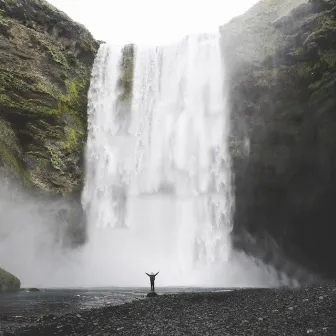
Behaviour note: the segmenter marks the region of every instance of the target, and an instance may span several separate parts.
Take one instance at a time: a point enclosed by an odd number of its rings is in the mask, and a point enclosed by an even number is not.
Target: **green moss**
[[[3,142],[8,149],[17,154],[21,153],[20,152],[19,147],[17,143],[17,138],[16,140],[15,134],[11,128],[9,123],[5,121],[0,118],[0,141],[4,141]]]
[[[24,182],[30,182],[30,177],[28,172],[24,168],[21,162],[20,158],[21,154],[17,141],[16,137],[14,133],[10,127],[10,124],[0,119],[0,161],[4,165],[6,170],[9,168],[9,171],[13,173],[15,176],[24,178]]]
[[[80,142],[79,139],[84,133],[80,131],[76,130],[72,128],[67,127],[65,130],[65,141],[61,143],[61,149],[64,150],[72,151],[78,148],[79,142]]]
[[[313,68],[310,64],[305,62],[306,63],[301,63],[297,65],[296,72],[297,70],[297,75],[301,78],[305,79],[311,77],[314,73],[315,70]]]
[[[336,19],[330,15],[331,16],[327,15],[323,16],[323,21],[322,19],[321,24],[322,28],[326,29],[330,29],[331,30],[336,31]]]
[[[13,168],[13,169],[17,174],[21,172],[21,168],[19,162],[11,152],[7,149],[5,144],[1,141],[0,142],[0,158],[6,163],[4,164],[9,164],[9,166]]]
[[[73,113],[75,114],[70,115],[71,123],[75,129],[82,131],[83,135],[84,135],[85,130],[86,131],[83,119],[77,116],[77,113]]]
[[[0,93],[0,104],[6,108],[20,109],[32,115],[42,114],[45,115],[52,115],[65,121],[68,126],[64,127],[53,125],[41,119],[27,123],[26,130],[29,134],[33,134],[34,140],[37,146],[41,146],[41,150],[35,150],[29,151],[29,155],[36,160],[39,159],[47,160],[53,168],[61,172],[65,169],[64,162],[64,152],[76,152],[80,151],[84,141],[84,122],[79,115],[80,108],[86,88],[87,80],[82,80],[80,76],[74,80],[66,80],[66,93],[58,95],[59,101],[57,108],[48,107],[45,102],[34,99],[24,99],[16,93]],[[43,82],[33,85],[35,92],[47,93],[55,99],[57,96],[56,88]],[[15,82],[14,78],[11,74],[5,73],[2,77],[8,88],[12,88]],[[20,170],[20,161],[10,156],[11,167],[18,173]],[[19,82],[19,88],[25,90],[28,88],[23,83]],[[56,142],[50,143],[50,139],[55,139]],[[9,157],[7,151],[3,156]],[[43,154],[43,147],[47,151]],[[9,158],[5,160],[9,161]]]
[[[21,153],[17,141],[16,137],[13,131],[10,127],[10,124],[1,119],[0,120],[0,161],[5,168],[5,172],[11,172],[14,176],[18,177],[26,184],[30,184],[30,176],[24,167],[21,160]]]
[[[0,292],[14,292],[19,290],[21,285],[20,281],[17,277],[10,273],[6,271],[0,267]]]
[[[47,157],[45,153],[33,151],[28,151],[27,154],[28,155],[37,159],[38,160],[42,158],[42,159],[46,159],[49,163],[49,157]]]
[[[31,99],[21,99],[23,98],[13,94],[10,96],[4,93],[0,93],[0,107],[8,109],[10,108],[23,111],[32,115],[38,115],[43,114],[58,117],[59,115],[59,110],[48,107],[50,106],[45,106],[43,101],[39,105],[37,100]]]
[[[0,69],[0,106],[4,108],[11,108],[23,110],[33,115],[37,114],[60,115],[59,111],[51,106],[51,102],[56,100],[56,95],[55,90],[51,85],[49,86],[41,83],[37,84],[28,84],[27,82],[30,78],[25,78],[25,74],[10,73],[10,72],[4,69]],[[37,96],[33,99],[28,98],[30,96]]]
[[[0,161],[3,161],[11,170],[16,176],[20,177],[24,177],[25,181],[30,183],[30,176],[28,172],[24,169],[20,161],[8,148],[3,142],[4,141],[0,141]]]
[[[47,46],[49,53],[54,62],[59,64],[63,66],[64,68],[69,69],[69,66],[67,60],[62,52],[59,52],[52,48],[53,47]]]
[[[53,126],[42,120],[40,120],[36,122],[31,122],[27,124],[26,129],[29,133],[34,135],[35,143],[37,139],[38,141],[42,143],[47,139],[54,140],[59,140],[64,138],[64,132],[62,127],[58,126]]]
[[[77,115],[78,117],[78,111],[82,110],[84,106],[83,102],[85,102],[85,109],[86,107],[86,94],[88,83],[88,78],[86,75],[83,80],[83,78],[78,76],[74,79],[68,79],[66,82],[66,92],[59,97],[60,102],[58,107],[60,111],[63,111],[68,114]]]
[[[73,115],[78,117],[78,111],[82,111],[85,103],[86,106],[86,93],[88,82],[88,76],[79,76],[71,80],[70,79],[66,80],[66,89],[64,94],[60,93],[54,85],[41,81],[29,85],[25,80],[18,78],[18,75],[14,75],[5,70],[0,69],[0,106],[22,109],[33,114],[39,113],[58,116],[65,115]],[[28,99],[23,97],[31,95],[35,94],[36,97],[40,96],[42,100],[38,101],[38,98]],[[83,122],[76,122],[82,128],[84,127]],[[54,106],[50,104],[55,101]],[[56,107],[57,100],[58,102]]]
[[[130,44],[125,46],[122,51],[122,58],[120,66],[122,71],[118,84],[119,89],[120,88],[121,92],[119,96],[119,101],[123,102],[132,98],[133,83],[134,69],[134,45]]]
[[[46,146],[49,152],[50,156],[50,161],[54,169],[55,168],[57,170],[62,171],[63,165],[64,165],[62,161],[62,156],[59,149],[58,148],[53,146],[48,145]]]
[[[56,99],[58,99],[59,96],[58,91],[55,87],[55,86],[49,83],[45,83],[41,81],[40,81],[33,85],[33,89],[37,92],[49,94],[51,96]]]
[[[334,48],[334,43],[332,39],[329,38],[336,32],[336,22],[335,18],[330,15],[325,15],[320,18],[320,19],[318,24],[315,29],[308,38],[309,42],[315,42],[319,46],[321,50],[332,49]]]
[[[30,90],[32,88],[25,81],[20,78],[16,77],[10,72],[4,69],[0,69],[0,89],[2,92],[6,92],[9,90],[15,92],[22,92]]]
[[[330,52],[323,53],[321,56],[321,60],[327,63],[329,68],[332,70],[336,70],[336,52],[334,52],[330,51]]]
[[[66,93],[60,96],[60,101],[64,103],[69,105],[76,104],[78,101],[79,97],[79,93],[80,89],[82,89],[84,85],[84,83],[79,80],[75,80],[71,81],[67,80],[69,81],[66,81]]]

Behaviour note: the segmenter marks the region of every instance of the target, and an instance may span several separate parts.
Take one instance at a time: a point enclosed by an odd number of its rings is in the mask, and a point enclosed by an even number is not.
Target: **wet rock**
[[[20,290],[20,281],[17,277],[10,273],[6,271],[0,267],[0,293],[5,292],[15,292]]]
[[[21,288],[20,291],[33,292],[39,292],[41,291],[37,288]]]

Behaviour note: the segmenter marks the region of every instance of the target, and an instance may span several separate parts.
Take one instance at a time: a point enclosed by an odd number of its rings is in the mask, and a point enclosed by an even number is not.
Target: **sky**
[[[49,0],[47,1],[64,12],[74,20],[84,25],[93,35],[97,39],[112,43],[123,44],[127,43],[160,44],[169,43],[178,40],[191,33],[207,32],[217,30],[219,26],[225,23],[234,17],[243,13],[259,0],[143,0]]]

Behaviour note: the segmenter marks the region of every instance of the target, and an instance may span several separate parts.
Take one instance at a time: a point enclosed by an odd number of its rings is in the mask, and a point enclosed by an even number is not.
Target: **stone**
[[[37,288],[21,288],[20,291],[33,292],[38,292],[41,291]]]
[[[0,267],[0,293],[3,292],[16,292],[20,290],[20,285],[21,285],[20,281],[17,277],[10,273]]]
[[[149,292],[147,295],[147,297],[156,297],[159,295],[155,292]]]

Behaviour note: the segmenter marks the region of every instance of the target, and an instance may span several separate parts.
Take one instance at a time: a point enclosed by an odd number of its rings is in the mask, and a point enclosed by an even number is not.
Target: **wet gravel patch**
[[[336,293],[336,281],[297,289],[245,289],[228,292],[204,293],[194,293],[170,295],[162,295],[117,306],[92,309],[87,311],[71,313],[60,316],[48,315],[38,319],[28,317],[18,325],[3,329],[1,335],[130,335],[134,336],[151,335],[193,335],[264,336],[280,335],[284,336],[309,335],[336,335],[335,323],[336,319],[333,304]]]

